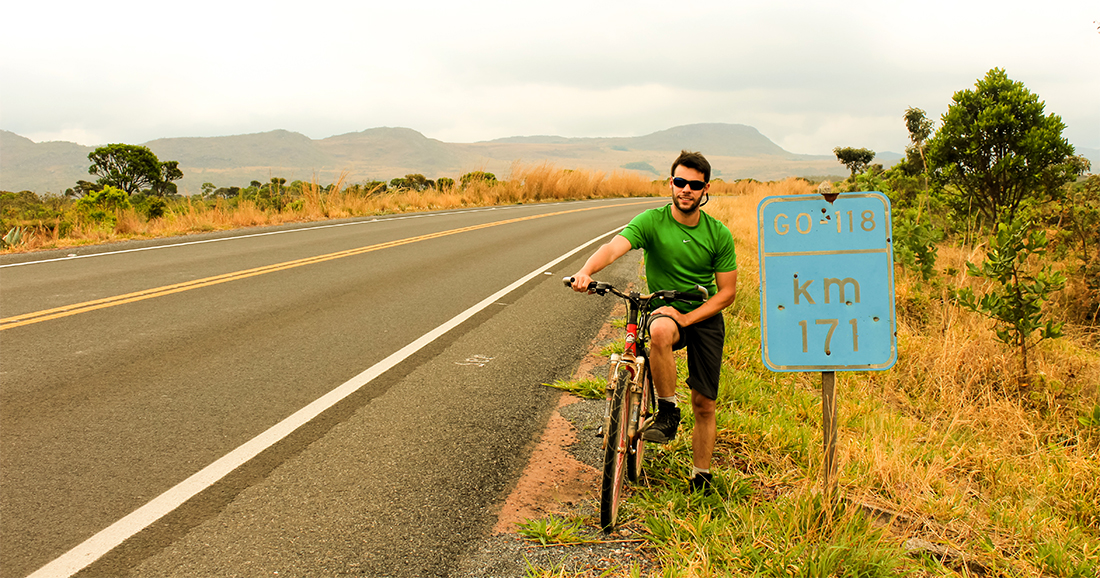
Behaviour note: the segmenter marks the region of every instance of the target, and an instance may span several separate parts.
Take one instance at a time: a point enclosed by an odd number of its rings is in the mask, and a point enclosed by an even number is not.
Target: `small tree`
[[[1044,230],[1032,228],[1029,222],[999,223],[995,242],[987,252],[985,261],[979,266],[967,262],[968,275],[993,281],[997,286],[978,299],[970,288],[964,288],[955,292],[955,297],[962,306],[993,319],[997,323],[996,334],[1000,341],[1019,350],[1021,359],[1019,381],[1024,384],[1030,380],[1028,351],[1044,339],[1060,337],[1063,323],[1045,320],[1041,305],[1054,293],[1064,287],[1066,279],[1061,272],[1052,272],[1050,265],[1035,274],[1028,271],[1028,257],[1045,255],[1048,242]]]
[[[975,207],[989,225],[1013,220],[1022,202],[1028,199],[1042,201],[1041,193],[1051,193],[1078,176],[1052,170],[1074,154],[1074,149],[1062,135],[1065,126],[1057,115],[1044,115],[1044,103],[1021,83],[1010,80],[1003,69],[994,68],[976,83],[975,90],[958,91],[943,118],[943,126],[928,144],[928,164],[936,183],[954,186],[957,191],[957,208]]]
[[[104,185],[83,180],[78,180],[76,184],[73,188],[66,189],[65,196],[68,197],[80,198],[88,194],[102,190]]]
[[[407,184],[408,188],[418,191],[423,191],[429,188],[434,188],[435,184],[432,180],[428,179],[422,174],[406,174],[404,179]]]
[[[99,176],[98,185],[115,187],[130,195],[149,188],[157,196],[166,196],[176,193],[176,185],[172,182],[184,177],[176,161],[160,162],[156,155],[146,147],[126,144],[110,144],[94,150],[88,157],[92,164],[87,172]]]
[[[184,176],[182,172],[178,167],[178,161],[167,161],[160,163],[160,174],[157,181],[151,187],[153,194],[162,197],[171,196],[177,194],[177,186],[173,181],[179,180]]]
[[[865,148],[841,147],[836,147],[833,151],[839,161],[847,167],[851,172],[851,177],[854,181],[855,176],[864,171],[875,157],[875,151]]]
[[[916,174],[925,172],[927,165],[925,152],[926,148],[926,142],[931,135],[934,122],[926,118],[925,110],[911,107],[906,110],[904,117],[912,146],[907,148],[907,162],[911,162],[908,157],[920,158],[920,167]]]

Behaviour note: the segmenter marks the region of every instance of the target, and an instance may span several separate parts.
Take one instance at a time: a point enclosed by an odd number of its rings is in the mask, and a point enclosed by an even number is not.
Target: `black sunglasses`
[[[683,188],[690,185],[690,189],[694,191],[699,191],[703,189],[706,184],[704,181],[696,180],[688,180],[681,177],[675,177],[671,180],[673,185],[678,188]]]

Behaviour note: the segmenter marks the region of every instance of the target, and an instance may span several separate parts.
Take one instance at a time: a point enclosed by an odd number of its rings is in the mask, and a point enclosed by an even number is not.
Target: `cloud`
[[[1049,7],[1021,1],[933,0],[919,5],[858,1],[840,3],[785,0],[768,3],[693,2],[674,6],[651,1],[563,2],[538,4],[510,2],[438,3],[422,1],[349,4],[323,0],[302,11],[300,3],[274,2],[262,6],[225,0],[184,6],[112,1],[91,5],[26,3],[4,9],[16,22],[51,22],[48,40],[32,27],[16,27],[0,39],[0,93],[4,128],[25,135],[69,135],[85,144],[147,141],[158,137],[236,134],[284,128],[317,138],[379,126],[407,126],[444,141],[469,142],[516,135],[633,136],[692,122],[747,123],[792,152],[826,154],[837,145],[899,151],[908,143],[901,117],[908,106],[923,108],[935,119],[945,111],[955,91],[968,89],[992,67],[1001,67],[1036,93],[1068,124],[1066,135],[1078,146],[1100,147],[1100,77],[1100,40],[1091,3],[1076,0]]]

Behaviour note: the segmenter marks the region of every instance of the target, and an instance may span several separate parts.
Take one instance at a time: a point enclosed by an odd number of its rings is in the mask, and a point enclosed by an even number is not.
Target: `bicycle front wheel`
[[[622,496],[624,478],[629,451],[629,439],[627,434],[629,422],[629,390],[630,386],[629,371],[622,366],[617,373],[614,393],[610,398],[610,426],[605,434],[607,436],[604,456],[600,508],[601,526],[605,532],[611,532],[618,523],[618,510]]]

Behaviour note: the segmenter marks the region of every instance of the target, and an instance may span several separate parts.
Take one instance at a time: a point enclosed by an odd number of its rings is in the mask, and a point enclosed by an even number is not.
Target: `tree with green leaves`
[[[184,177],[176,161],[160,162],[156,155],[146,147],[136,145],[118,144],[110,144],[94,150],[88,157],[92,164],[89,168],[88,172],[99,177],[97,184],[116,188],[128,194],[132,194],[151,188],[156,195],[164,195],[175,193],[175,185],[171,182]]]
[[[865,148],[841,147],[836,147],[833,151],[839,161],[847,167],[851,172],[851,178],[854,179],[856,175],[865,171],[875,156],[875,151]]]
[[[183,173],[178,167],[178,161],[168,161],[160,163],[160,176],[156,182],[152,185],[151,190],[154,195],[163,197],[175,195],[177,192],[177,186],[173,181],[179,180],[183,177]]]
[[[920,163],[919,170],[913,172],[916,174],[923,173],[927,166],[926,155],[927,141],[932,133],[933,121],[926,117],[926,113],[923,109],[910,107],[906,111],[904,118],[912,145],[906,149],[908,163],[915,164],[915,160],[919,159]]]
[[[928,143],[928,166],[936,184],[954,186],[957,209],[975,208],[988,226],[1012,221],[1025,200],[1042,201],[1056,196],[1062,185],[1077,177],[1069,174],[1071,167],[1064,166],[1075,150],[1062,135],[1065,126],[1058,115],[1044,113],[1045,104],[1021,83],[1010,79],[1004,70],[995,67],[976,83],[975,89],[956,92],[952,103],[942,118],[942,127]]]
[[[954,292],[956,299],[966,308],[989,317],[997,323],[996,334],[1000,341],[1019,350],[1021,360],[1019,381],[1026,384],[1030,381],[1028,353],[1040,340],[1061,337],[1063,324],[1046,318],[1041,306],[1053,293],[1062,289],[1067,281],[1064,275],[1048,266],[1037,272],[1031,272],[1028,262],[1031,257],[1045,254],[1048,244],[1045,231],[1033,228],[1029,222],[1018,221],[1010,223],[999,223],[996,236],[991,242],[984,261],[980,266],[967,262],[968,275],[992,281],[993,285],[980,299],[969,287]]]

